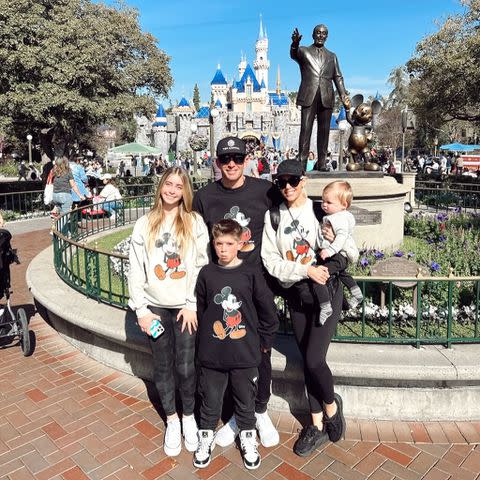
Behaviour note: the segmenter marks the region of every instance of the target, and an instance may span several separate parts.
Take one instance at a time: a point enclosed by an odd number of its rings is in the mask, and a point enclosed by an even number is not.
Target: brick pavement
[[[336,479],[407,480],[480,479],[480,422],[431,422],[419,423],[362,421],[348,418],[346,440],[326,446],[307,459],[294,456],[292,448],[300,422],[289,414],[273,412],[272,417],[281,432],[281,445],[268,449],[261,447],[262,463],[259,469],[252,473],[243,468],[239,452],[235,447],[214,449],[215,458],[206,470],[194,470],[190,453],[184,452],[174,459],[167,458],[162,450],[163,424],[157,411],[158,405],[150,400],[144,382],[104,366],[85,356],[64,340],[35,311],[23,277],[28,263],[38,251],[48,246],[51,241],[47,230],[15,235],[14,246],[18,248],[23,264],[12,267],[13,305],[24,305],[32,317],[30,326],[37,336],[36,349],[32,357],[24,358],[19,346],[13,345],[0,349],[0,479],[131,480],[152,480],[158,478],[182,480],[194,479],[233,480],[260,478],[271,480]]]

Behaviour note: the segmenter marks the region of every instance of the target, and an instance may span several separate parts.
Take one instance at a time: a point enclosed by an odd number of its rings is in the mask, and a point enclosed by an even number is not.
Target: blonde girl
[[[207,249],[209,238],[207,229],[201,217],[192,210],[192,186],[186,170],[176,167],[166,169],[160,180],[153,207],[150,212],[137,220],[133,231],[129,255],[130,269],[128,281],[130,297],[129,306],[135,311],[139,327],[148,337],[152,352],[155,384],[167,418],[164,446],[165,453],[169,456],[176,456],[181,452],[182,432],[186,449],[192,453],[197,447],[197,427],[194,417],[195,370],[194,365],[195,339],[197,327],[195,285],[200,268],[208,262]],[[175,389],[179,390],[183,413],[181,423],[176,408]],[[158,319],[164,330],[157,338],[152,329]]]

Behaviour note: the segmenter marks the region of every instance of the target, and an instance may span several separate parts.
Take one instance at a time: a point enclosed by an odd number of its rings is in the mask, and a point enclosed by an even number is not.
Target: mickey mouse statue
[[[371,104],[365,103],[363,95],[357,94],[351,100],[351,105],[354,109],[352,114],[347,108],[346,115],[346,119],[353,128],[348,141],[348,146],[350,155],[350,159],[345,168],[350,171],[356,171],[362,168],[361,160],[363,163],[363,169],[369,171],[378,171],[380,168],[378,164],[372,161],[370,150],[370,144],[373,138],[373,128],[371,124],[372,117],[380,112],[382,107],[381,103],[377,100],[373,100]]]

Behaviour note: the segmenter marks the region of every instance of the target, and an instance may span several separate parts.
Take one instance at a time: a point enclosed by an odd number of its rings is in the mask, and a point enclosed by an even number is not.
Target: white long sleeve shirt
[[[283,287],[288,288],[296,282],[308,278],[307,268],[315,262],[315,253],[319,245],[318,241],[319,223],[314,213],[312,201],[307,198],[305,204],[298,208],[289,208],[283,203],[279,206],[280,219],[277,231],[272,228],[270,217],[270,212],[266,211],[262,242],[261,255],[264,266],[271,275],[279,280]]]
[[[133,231],[129,255],[130,267],[128,283],[130,297],[128,304],[136,312],[138,319],[150,312],[148,305],[166,308],[186,308],[196,312],[195,286],[200,269],[209,262],[207,251],[209,240],[207,228],[200,215],[193,213],[193,242],[186,250],[182,259],[175,239],[173,225],[163,224],[151,249],[147,250],[147,230],[148,214],[137,220]]]

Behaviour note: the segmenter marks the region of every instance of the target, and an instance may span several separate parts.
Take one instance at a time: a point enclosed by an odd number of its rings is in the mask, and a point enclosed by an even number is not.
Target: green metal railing
[[[354,313],[344,312],[333,340],[340,342],[386,343],[419,345],[426,344],[443,344],[450,347],[452,343],[480,343],[479,321],[480,277],[414,277],[410,278],[380,277],[355,277],[367,300]],[[53,229],[54,263],[58,275],[72,288],[95,300],[126,309],[128,300],[128,289],[126,283],[128,256],[97,248],[94,235],[113,229],[121,228],[131,225],[142,215],[149,211],[153,196],[147,195],[123,199],[112,205],[116,213],[113,217],[84,215],[78,209],[58,218]],[[282,299],[276,298],[281,323],[280,333],[292,332],[287,306]],[[407,282],[411,284],[407,289],[401,286]],[[91,239],[89,246],[84,242],[87,238]]]
[[[4,212],[3,215],[6,220],[12,220],[18,218],[31,218],[48,215],[51,209],[50,207],[45,205],[43,201],[43,190],[31,190],[33,191],[28,191],[5,193],[0,193],[0,211]]]
[[[461,211],[469,211],[477,213],[480,207],[480,191],[469,189],[462,189],[438,188],[434,187],[430,188],[415,186],[415,208],[420,209],[432,209],[436,211],[450,211],[454,210]]]

